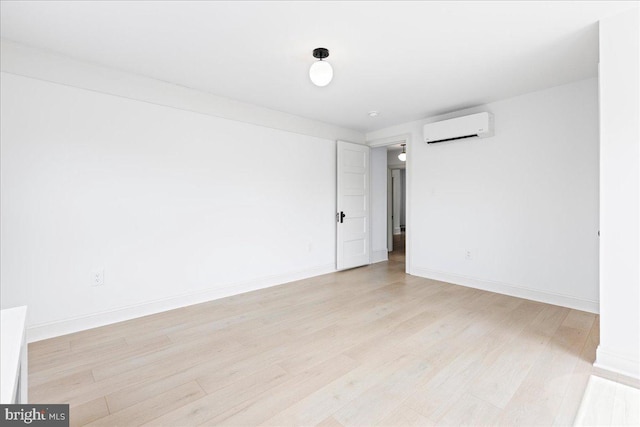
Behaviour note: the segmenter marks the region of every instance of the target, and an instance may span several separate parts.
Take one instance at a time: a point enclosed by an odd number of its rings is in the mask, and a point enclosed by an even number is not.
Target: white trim
[[[624,375],[631,378],[640,379],[640,361],[631,359],[613,352],[603,349],[601,344],[596,349],[596,360],[593,365],[595,367],[610,372]]]
[[[394,170],[405,170],[406,168],[406,164],[404,163],[389,163],[388,166],[389,169]]]
[[[374,148],[392,145],[403,143],[408,143],[411,138],[411,133],[401,135],[383,138],[367,141],[367,145],[368,145],[372,148]]]
[[[364,133],[279,111],[226,98],[202,91],[88,62],[81,61],[59,54],[38,49],[7,40],[0,40],[0,47],[2,59],[0,66],[3,72],[74,87],[120,97],[207,115],[310,136],[333,140],[339,139],[356,141],[363,145],[366,139]]]
[[[393,232],[394,235],[398,235],[402,234],[402,230],[401,227],[394,227]]]
[[[526,299],[570,308],[598,314],[599,310],[599,305],[598,301],[588,300],[560,294],[532,289],[521,286],[476,278],[432,270],[419,267],[413,267],[412,274],[426,278],[450,283],[467,287],[479,289]]]
[[[27,342],[32,342],[119,322],[183,307],[206,302],[239,294],[253,291],[307,278],[335,272],[335,264],[328,264],[307,269],[278,275],[268,276],[204,291],[194,292],[167,298],[124,307],[92,314],[41,324],[29,326],[27,330]]]
[[[367,200],[367,208],[369,215],[369,219],[367,227],[368,228],[369,258],[369,265],[375,263],[373,250],[372,227],[372,196],[373,190],[372,183],[373,179],[372,168],[372,159],[371,150],[370,148],[368,159],[368,168],[369,172],[367,185],[369,190]],[[336,175],[336,185],[337,183],[337,173]],[[336,248],[336,258],[337,256],[337,246]],[[336,157],[336,163],[338,160]],[[338,191],[337,187],[335,191]],[[338,200],[335,202],[338,203]],[[337,228],[337,221],[336,226]]]
[[[387,195],[386,193],[387,201],[387,226],[385,231],[387,235],[387,248],[389,252],[394,251],[393,236],[393,215],[392,192],[392,170],[389,168],[387,168]]]
[[[388,260],[388,253],[387,249],[385,249],[381,250],[375,251],[371,253],[371,264],[386,261]]]
[[[405,228],[405,271],[407,274],[411,274],[412,268],[412,245],[414,234],[411,227],[412,221],[412,176],[414,168],[413,163],[413,156],[411,152],[413,143],[411,134],[406,134],[405,137],[407,159],[405,167],[406,168],[405,177]]]

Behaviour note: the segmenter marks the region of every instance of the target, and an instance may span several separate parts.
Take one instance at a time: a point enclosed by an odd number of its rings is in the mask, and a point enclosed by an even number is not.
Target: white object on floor
[[[27,403],[27,379],[28,375],[27,362],[26,327],[26,318],[27,306],[23,306],[1,310],[0,315],[0,379],[0,401],[3,404],[22,403]]]
[[[589,380],[581,405],[573,426],[640,426],[640,390],[633,387],[592,375]]]

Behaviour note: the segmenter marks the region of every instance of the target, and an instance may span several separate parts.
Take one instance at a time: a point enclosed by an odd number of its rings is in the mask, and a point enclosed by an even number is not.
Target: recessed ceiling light
[[[379,111],[371,111],[368,113],[369,117],[377,117],[379,113],[377,112]]]

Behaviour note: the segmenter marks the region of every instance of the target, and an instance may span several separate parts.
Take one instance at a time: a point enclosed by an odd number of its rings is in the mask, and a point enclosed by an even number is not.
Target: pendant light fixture
[[[406,160],[406,152],[405,148],[406,144],[401,144],[402,146],[402,152],[398,155],[398,159],[401,161],[405,162]]]
[[[322,60],[329,56],[329,50],[325,48],[317,48],[313,50],[313,56],[319,60],[314,62],[310,68],[309,72],[309,76],[311,80],[316,86],[323,87],[329,84],[333,77],[333,70],[331,64]]]

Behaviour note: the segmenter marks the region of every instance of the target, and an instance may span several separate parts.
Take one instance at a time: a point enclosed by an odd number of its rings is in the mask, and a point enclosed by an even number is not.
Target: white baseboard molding
[[[371,256],[371,264],[386,261],[388,260],[388,253],[387,249],[382,249],[384,250],[372,251]]]
[[[636,379],[640,379],[640,360],[634,359],[603,349],[601,345],[598,345],[596,352],[596,360],[592,366],[612,373],[619,374]]]
[[[399,227],[394,227],[393,232],[394,235],[398,235],[402,234],[402,229]]]
[[[412,267],[411,274],[426,278],[450,283],[467,287],[475,288],[516,297],[570,308],[593,313],[599,313],[599,302],[597,301],[583,299],[571,296],[564,295],[498,282],[480,279],[449,273],[436,271],[419,267]]]
[[[27,342],[33,342],[94,328],[196,304],[202,303],[230,296],[248,292],[325,274],[337,271],[334,264],[329,264],[308,269],[259,278],[234,284],[230,284],[220,287],[147,302],[92,314],[29,326],[27,330]]]

